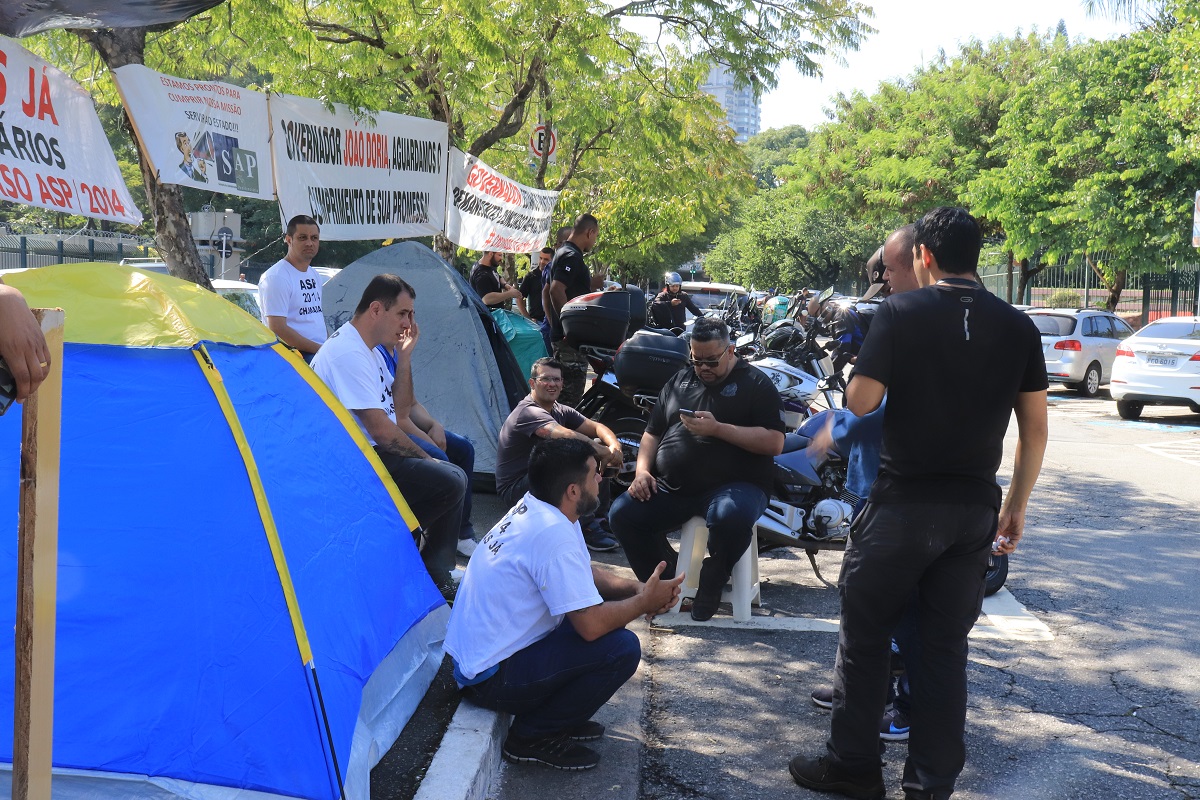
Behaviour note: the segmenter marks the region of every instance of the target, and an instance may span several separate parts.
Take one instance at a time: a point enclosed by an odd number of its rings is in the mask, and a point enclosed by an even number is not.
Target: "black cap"
[[[880,246],[870,258],[864,267],[871,284],[866,293],[860,298],[860,302],[871,300],[883,290],[887,285],[884,279],[885,266],[883,260],[884,247]]]

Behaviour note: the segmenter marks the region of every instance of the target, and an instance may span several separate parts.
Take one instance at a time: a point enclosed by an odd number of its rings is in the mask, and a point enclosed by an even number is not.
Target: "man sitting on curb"
[[[623,462],[621,446],[615,435],[608,427],[587,418],[573,408],[557,402],[563,387],[562,365],[555,359],[546,357],[536,360],[531,368],[530,394],[517,405],[506,420],[498,437],[495,479],[498,493],[508,506],[515,505],[529,488],[528,469],[530,453],[538,441],[553,438],[573,438],[591,443],[602,465],[619,468]],[[591,551],[601,552],[617,549],[619,543],[600,524],[595,515],[589,514],[581,521],[585,542]],[[601,486],[602,502],[607,500],[607,482]]]
[[[641,655],[638,637],[623,626],[637,618],[666,612],[677,601],[683,574],[668,582],[659,579],[667,564],[661,562],[644,584],[592,567],[577,520],[597,508],[600,464],[590,443],[571,438],[553,438],[537,443],[529,460],[529,490],[486,536],[470,562],[451,615],[444,647],[453,659],[455,678],[466,697],[479,706],[515,715],[501,752],[510,761],[539,762],[561,770],[585,770],[597,765],[598,754],[577,742],[598,739],[605,729],[590,718],[635,672]]]

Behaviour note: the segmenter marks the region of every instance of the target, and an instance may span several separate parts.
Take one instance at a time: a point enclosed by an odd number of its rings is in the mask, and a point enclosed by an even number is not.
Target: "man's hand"
[[[419,336],[419,328],[415,319],[413,319],[409,328],[406,332],[402,332],[397,340],[396,353],[397,360],[404,359],[410,359],[415,349]]]
[[[997,545],[992,552],[999,555],[1007,555],[1014,552],[1023,534],[1024,524],[1024,510],[1018,511],[1002,509],[1000,513],[996,538]]]
[[[712,437],[717,435],[720,424],[712,413],[708,411],[696,411],[694,417],[681,414],[680,418],[683,425],[689,432],[695,435]]]
[[[670,580],[664,581],[659,577],[666,567],[666,562],[662,561],[656,567],[653,573],[643,586],[639,594],[648,621],[656,615],[666,613],[678,602],[681,584],[686,577],[686,573],[682,572]]]
[[[50,367],[50,355],[41,329],[20,292],[14,288],[0,284],[0,354],[7,364],[16,385],[16,402],[24,402],[48,375]]]
[[[673,298],[671,301],[671,305],[676,306],[680,305],[682,301],[678,298]]]
[[[835,444],[832,432],[834,421],[834,413],[829,413],[825,422],[815,433],[806,448],[819,461],[823,461],[828,453],[833,449]]]
[[[649,500],[657,491],[657,485],[653,476],[648,472],[643,472],[639,471],[636,475],[627,492],[636,499],[643,502]]]
[[[444,427],[440,422],[434,421],[434,423],[427,432],[427,434],[434,445],[445,453],[447,446],[447,439]]]
[[[624,464],[624,458],[622,448],[618,446],[616,447],[610,447],[606,448],[608,452],[606,462],[608,466],[618,468],[622,467]]]

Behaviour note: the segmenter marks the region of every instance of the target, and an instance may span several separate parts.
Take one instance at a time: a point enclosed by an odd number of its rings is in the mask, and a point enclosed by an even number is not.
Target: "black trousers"
[[[889,682],[890,638],[906,607],[904,601],[915,591],[919,663],[910,676],[912,695],[909,747],[903,782],[905,790],[940,799],[949,797],[965,762],[964,734],[967,693],[967,636],[980,614],[989,552],[997,529],[997,511],[990,506],[943,503],[871,504],[856,522],[844,559],[840,579],[842,610],[835,678],[830,738],[827,745],[832,761],[852,771],[878,771],[881,765],[878,729]]]
[[[455,554],[462,515],[464,498],[470,491],[469,479],[462,469],[448,462],[430,458],[426,459],[404,456],[376,447],[375,450],[425,532],[425,540],[419,546],[423,562],[432,579],[441,587],[450,580],[450,571],[455,567]]]

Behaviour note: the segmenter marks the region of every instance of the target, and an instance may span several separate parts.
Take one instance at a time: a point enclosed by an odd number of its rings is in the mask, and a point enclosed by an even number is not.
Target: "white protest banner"
[[[69,77],[8,38],[0,37],[0,199],[66,213],[137,225],[144,219],[129,193],[89,95]]]
[[[128,65],[114,70],[117,86],[143,150],[161,182],[267,200],[275,199],[269,151],[269,121],[266,95],[224,83],[187,80],[159,73],[141,65]]]
[[[468,249],[520,253],[529,253],[544,246],[550,234],[552,213],[558,199],[558,192],[534,189],[517,183],[506,177],[475,157],[452,147],[450,162],[450,190],[447,199],[447,238]]]
[[[319,100],[272,94],[269,101],[273,131],[272,150],[278,198],[284,221],[303,213],[319,221],[323,240],[348,240],[421,237],[441,232],[444,224],[446,185],[445,168],[449,129],[444,123],[387,112],[373,112],[373,119],[357,119],[347,106],[338,104],[331,114]]]

